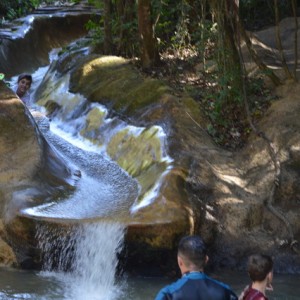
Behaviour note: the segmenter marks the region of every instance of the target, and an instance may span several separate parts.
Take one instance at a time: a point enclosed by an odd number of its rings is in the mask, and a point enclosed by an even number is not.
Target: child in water
[[[250,278],[252,281],[251,285],[247,286],[242,293],[239,298],[239,300],[269,300],[266,296],[266,290],[273,290],[272,284],[273,274],[273,262],[271,257],[267,255],[256,254],[250,256],[248,260],[247,270]]]

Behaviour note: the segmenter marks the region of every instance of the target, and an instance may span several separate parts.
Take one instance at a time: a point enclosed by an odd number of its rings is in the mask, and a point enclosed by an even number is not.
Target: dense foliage
[[[240,0],[240,13],[241,17],[244,21],[246,28],[250,30],[256,30],[260,29],[265,26],[275,23],[275,17],[274,0]],[[278,8],[280,12],[282,17],[290,16],[292,9],[291,4],[292,2],[288,0],[278,0]],[[297,5],[300,6],[300,0],[297,0]]]
[[[22,1],[16,0],[2,0],[0,3],[0,14],[2,21],[5,19],[11,20],[19,17],[31,11],[36,8],[39,4],[39,0]]]
[[[281,19],[287,16],[293,16],[295,6],[299,4],[300,0],[242,0],[238,1],[216,0],[183,0],[179,1],[161,0],[148,1],[144,0],[135,1],[129,0],[90,0],[90,2],[104,9],[103,17],[99,20],[91,20],[88,25],[89,29],[94,32],[95,42],[104,53],[121,55],[128,57],[139,57],[141,65],[148,74],[166,79],[172,84],[175,89],[189,92],[194,98],[199,100],[199,104],[205,112],[210,122],[207,129],[218,144],[231,148],[241,147],[252,129],[248,122],[249,118],[245,109],[245,93],[247,98],[250,113],[253,120],[260,118],[269,105],[272,95],[265,87],[259,75],[255,78],[246,78],[239,56],[238,46],[242,27],[249,30],[257,30],[267,26],[274,26]],[[144,35],[152,29],[160,56],[160,60],[153,59],[144,64],[142,56]],[[139,23],[141,2],[145,5],[142,9],[151,11],[151,24]],[[258,62],[262,75],[268,74],[277,85],[280,81],[266,66]],[[106,40],[110,41],[108,49]],[[195,71],[194,66],[201,70]]]
[[[1,0],[0,3],[0,17],[2,20],[2,22],[6,20],[12,20],[23,16],[31,12],[37,8],[41,5],[51,5],[60,4],[66,2],[79,2],[76,0],[67,1],[65,0],[58,1],[56,0]]]
[[[260,77],[248,78],[244,72],[240,58],[238,45],[243,34],[243,38],[248,39],[244,29],[257,30],[267,26],[273,26],[286,16],[295,16],[300,0],[176,0],[89,0],[90,4],[97,6],[103,12],[101,17],[95,16],[86,25],[91,33],[100,53],[119,55],[130,58],[139,58],[134,60],[149,75],[167,79],[177,91],[190,93],[198,101],[210,121],[207,130],[214,138],[216,142],[224,146],[234,148],[242,146],[251,129],[248,123],[245,108],[245,92],[249,101],[248,105],[253,119],[259,118],[266,109],[271,98],[270,93],[266,90]],[[0,4],[0,13],[4,19],[13,19],[29,12],[43,3],[49,4],[58,3],[53,0],[2,0]],[[277,85],[279,81],[276,76],[255,58],[261,71],[262,75],[268,75]]]

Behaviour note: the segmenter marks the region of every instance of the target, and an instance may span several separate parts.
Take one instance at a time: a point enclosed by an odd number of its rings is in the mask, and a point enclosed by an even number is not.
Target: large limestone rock
[[[74,189],[77,178],[74,174],[75,170],[67,164],[57,152],[47,142],[41,134],[29,110],[1,80],[0,82],[0,109],[1,113],[0,120],[0,155],[1,159],[0,164],[0,210],[6,231],[8,230],[10,234],[2,236],[10,244],[14,239],[18,242],[14,246],[14,251],[17,253],[20,264],[24,260],[19,257],[26,257],[26,239],[30,240],[34,237],[27,234],[19,234],[25,230],[15,223],[17,216],[22,208],[29,207],[38,203],[44,203],[50,195],[54,198],[60,196],[64,191]],[[23,249],[19,252],[21,244]],[[14,238],[18,235],[18,239]]]

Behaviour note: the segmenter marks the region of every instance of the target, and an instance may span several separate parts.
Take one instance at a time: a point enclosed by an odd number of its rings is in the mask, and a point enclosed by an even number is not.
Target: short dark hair
[[[259,254],[253,254],[255,255],[251,255],[248,259],[248,266],[247,264],[248,273],[252,281],[263,281],[266,277],[268,273],[272,271],[273,267],[273,261],[271,257],[267,255]]]
[[[185,261],[192,263],[198,267],[199,268],[203,268],[206,260],[207,250],[207,248],[203,240],[199,236],[195,235],[190,235],[192,236],[186,236],[181,239],[178,246],[178,255],[182,257]]]
[[[24,78],[28,80],[32,83],[32,76],[31,75],[26,73],[23,73],[19,75],[18,78],[18,82],[17,80],[18,84],[23,78],[24,80]]]

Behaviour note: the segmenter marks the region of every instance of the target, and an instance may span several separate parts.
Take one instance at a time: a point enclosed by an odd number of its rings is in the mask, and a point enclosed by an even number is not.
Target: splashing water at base
[[[117,255],[121,250],[123,245],[124,231],[124,226],[117,223],[91,223],[74,226],[68,230],[64,228],[50,230],[44,226],[40,226],[37,231],[37,237],[39,241],[39,246],[44,254],[44,275],[56,276],[65,283],[64,299],[69,300],[80,300],[84,299],[95,300],[113,300],[118,298],[122,292],[121,285],[116,286],[115,277],[115,273],[118,262]],[[48,273],[54,268],[59,272],[52,273]],[[66,268],[70,271],[65,272]]]

